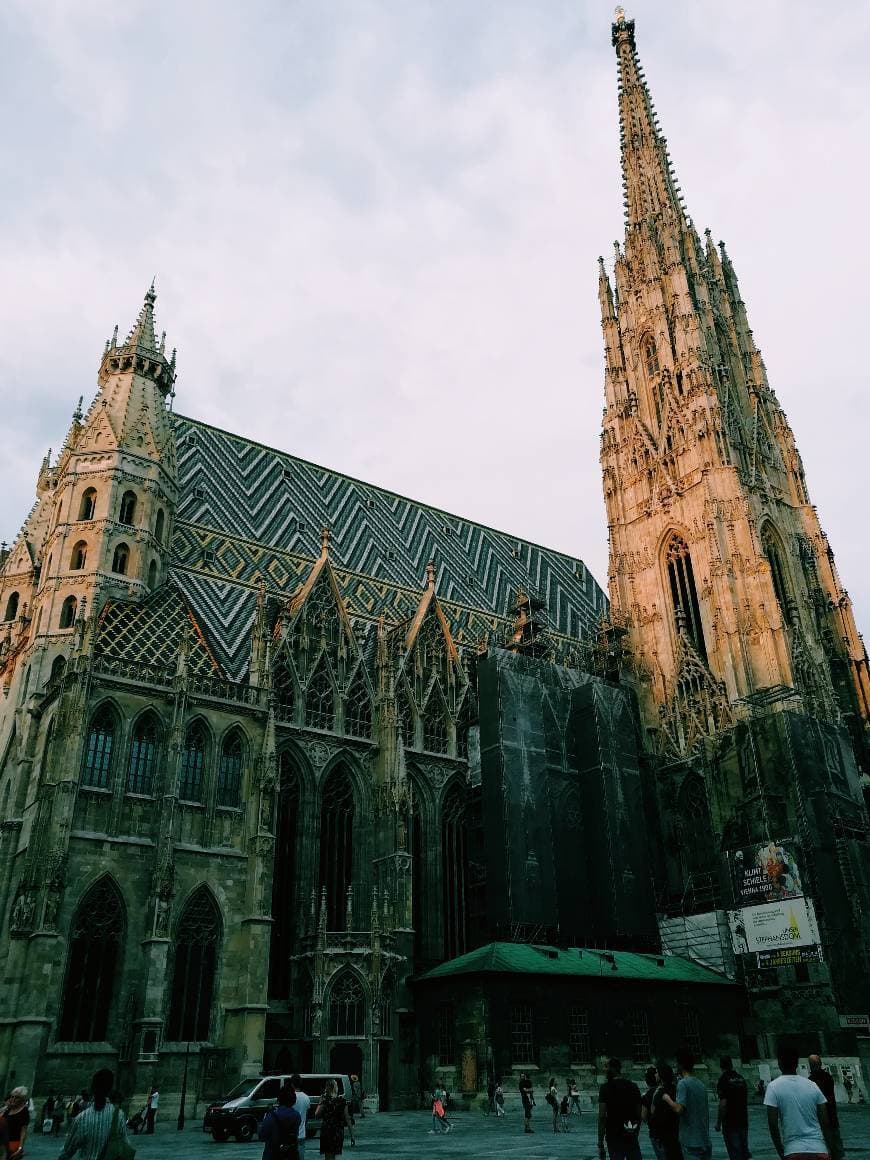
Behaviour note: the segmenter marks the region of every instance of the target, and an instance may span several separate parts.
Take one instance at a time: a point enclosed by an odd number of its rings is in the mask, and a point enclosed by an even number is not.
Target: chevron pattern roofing
[[[332,526],[330,559],[343,576],[350,615],[372,620],[382,613],[393,623],[414,613],[429,558],[435,559],[437,591],[461,637],[471,643],[507,613],[519,585],[531,587],[546,603],[552,630],[574,640],[589,634],[607,606],[606,596],[580,560],[463,519],[185,417],[175,415],[180,497],[172,550],[173,576],[205,624],[212,645],[228,673],[240,677],[247,663],[256,587],[262,577],[268,588],[289,593],[303,580],[318,552],[322,524]]]

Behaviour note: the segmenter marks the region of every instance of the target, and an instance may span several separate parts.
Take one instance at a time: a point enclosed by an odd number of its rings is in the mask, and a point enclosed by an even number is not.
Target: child
[[[562,1097],[560,1104],[560,1118],[562,1131],[566,1132],[570,1130],[569,1123],[569,1099],[567,1094]]]

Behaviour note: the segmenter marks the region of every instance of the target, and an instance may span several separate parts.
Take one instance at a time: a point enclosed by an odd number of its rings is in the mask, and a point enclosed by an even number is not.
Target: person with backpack
[[[81,1160],[131,1160],[135,1154],[127,1135],[126,1120],[119,1107],[112,1103],[110,1098],[114,1082],[112,1070],[103,1068],[97,1071],[92,1078],[92,1100],[76,1115],[57,1160],[69,1160],[78,1151]]]
[[[298,1145],[301,1117],[299,1111],[295,1108],[296,1090],[286,1083],[279,1091],[276,1106],[265,1115],[258,1129],[259,1139],[264,1142],[263,1160],[298,1160]]]
[[[607,1153],[609,1160],[643,1160],[638,1140],[642,1111],[641,1094],[637,1085],[621,1076],[621,1062],[614,1057],[608,1060],[606,1071],[607,1079],[599,1091],[598,1140],[598,1153],[602,1157]]]
[[[665,1097],[672,1101],[676,1101],[676,1085],[673,1069],[666,1063],[660,1060],[656,1069],[656,1086],[651,1099],[647,1121],[650,1139],[657,1160],[684,1160],[679,1138],[679,1118]]]

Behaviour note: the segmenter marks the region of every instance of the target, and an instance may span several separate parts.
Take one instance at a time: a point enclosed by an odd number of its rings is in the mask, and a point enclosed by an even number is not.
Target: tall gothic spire
[[[154,323],[154,307],[156,296],[154,279],[145,295],[143,305],[135,322],[124,344],[124,348],[144,353],[157,353],[158,349]]]
[[[665,139],[660,133],[657,118],[636,51],[634,21],[627,19],[623,8],[617,8],[612,29],[612,42],[616,50],[619,70],[619,102],[621,149],[626,225],[628,229],[650,218],[686,220],[682,200],[669,158]]]

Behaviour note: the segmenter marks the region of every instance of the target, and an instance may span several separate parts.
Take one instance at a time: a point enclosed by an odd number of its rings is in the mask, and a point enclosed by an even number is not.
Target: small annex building
[[[539,1088],[554,1074],[561,1089],[571,1077],[582,1091],[594,1092],[603,1078],[603,1062],[613,1055],[623,1060],[623,1073],[641,1082],[645,1068],[662,1058],[672,1061],[678,1047],[687,1046],[699,1061],[699,1074],[718,1075],[718,1058],[725,1053],[739,1059],[738,1034],[743,998],[742,989],[719,972],[679,956],[498,942],[490,943],[441,964],[417,977],[414,986],[421,1038],[422,1069],[467,1102],[486,1087],[488,1076],[501,1080],[506,1091],[516,1087],[521,1072],[528,1071]]]

